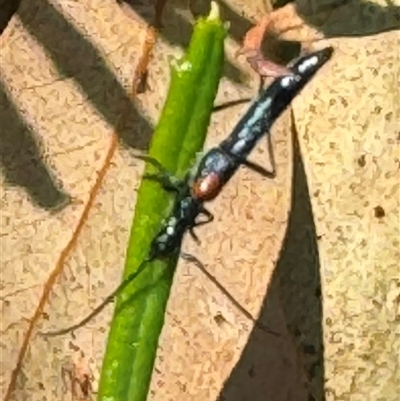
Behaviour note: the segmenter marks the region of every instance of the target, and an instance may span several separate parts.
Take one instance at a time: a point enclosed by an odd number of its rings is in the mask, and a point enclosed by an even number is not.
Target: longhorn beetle
[[[147,258],[143,260],[136,271],[130,275],[97,307],[87,317],[77,324],[65,329],[47,333],[46,336],[64,334],[82,326],[95,316],[120,293],[145,269],[148,263],[157,258],[162,258],[179,251],[184,234],[188,231],[197,242],[199,241],[193,230],[197,227],[211,222],[214,217],[205,207],[204,203],[214,199],[242,164],[268,177],[274,176],[276,171],[268,172],[262,167],[248,161],[247,157],[264,134],[268,134],[271,127],[276,120],[289,105],[293,99],[315,74],[331,57],[333,50],[330,46],[319,51],[300,57],[290,64],[290,74],[278,77],[261,93],[235,127],[229,136],[218,145],[205,153],[198,163],[187,174],[184,180],[179,180],[174,177],[156,160],[148,156],[140,155],[135,156],[150,163],[157,168],[158,173],[144,176],[144,178],[156,180],[168,191],[174,191],[178,193],[171,213],[158,233],[151,243]],[[180,253],[183,257],[197,264],[221,290],[221,287],[196,258],[184,253]],[[222,292],[248,317],[253,321],[253,317],[225,290]],[[206,216],[206,220],[198,221],[200,215]]]

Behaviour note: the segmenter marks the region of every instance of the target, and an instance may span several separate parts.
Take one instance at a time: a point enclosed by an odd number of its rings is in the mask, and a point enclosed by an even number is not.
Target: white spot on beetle
[[[295,80],[295,76],[293,75],[288,75],[290,76],[286,76],[281,79],[281,86],[285,88],[286,88]]]
[[[168,236],[164,234],[158,237],[158,241],[159,245],[163,245],[166,241],[167,243],[168,237]]]
[[[168,222],[168,226],[175,226],[177,223],[177,219],[175,217],[171,217]]]
[[[249,130],[247,126],[245,127],[243,127],[240,131],[238,135],[238,138],[241,139],[246,138],[248,134]]]
[[[176,229],[172,226],[168,226],[166,229],[166,233],[170,236],[174,234],[175,230]]]
[[[302,64],[299,65],[298,70],[301,74],[302,73],[306,72],[309,68],[314,66],[318,64],[318,57],[316,56],[314,56],[310,58],[304,60]]]
[[[267,97],[265,100],[258,104],[258,105],[255,109],[253,114],[251,118],[250,117],[246,124],[247,127],[251,127],[265,116],[265,113],[269,106],[271,105],[272,101],[271,97]],[[243,135],[243,137],[247,136],[248,132],[246,130],[246,135]]]
[[[242,139],[238,141],[237,141],[233,147],[232,150],[233,153],[240,153],[241,149],[246,145],[246,140]]]

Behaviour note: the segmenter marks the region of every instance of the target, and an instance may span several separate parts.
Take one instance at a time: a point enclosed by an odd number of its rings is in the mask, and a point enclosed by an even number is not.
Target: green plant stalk
[[[153,136],[149,151],[149,155],[155,158],[174,175],[181,178],[192,165],[198,152],[202,150],[205,139],[222,70],[224,58],[224,40],[226,36],[226,28],[219,17],[217,5],[213,3],[210,15],[205,19],[201,19],[196,23],[189,48],[184,58],[173,66],[169,92],[160,119]],[[100,379],[98,397],[98,401],[142,401],[146,400],[155,359],[159,336],[163,325],[166,306],[178,257],[174,255],[166,259],[153,261],[118,298],[110,331]],[[173,197],[157,183],[149,180],[142,180],[138,195],[134,219],[127,252],[124,277],[136,271],[139,265],[147,256],[150,244],[160,228],[163,219],[171,209]],[[154,173],[154,167],[146,165],[145,173]]]

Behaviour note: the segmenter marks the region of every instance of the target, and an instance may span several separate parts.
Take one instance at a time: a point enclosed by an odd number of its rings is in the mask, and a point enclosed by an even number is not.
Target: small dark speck
[[[78,351],[81,349],[79,348],[81,347],[77,346],[70,341],[68,345],[70,347],[68,348],[74,351]]]
[[[373,306],[378,309],[382,309],[382,304],[379,302],[373,299],[372,302]]]
[[[255,376],[255,372],[253,364],[248,371],[248,373],[249,377],[253,378]]]
[[[385,212],[383,208],[379,205],[375,207],[374,210],[375,217],[379,219],[383,218],[385,216]]]
[[[38,382],[37,384],[39,389],[42,390],[46,389],[45,388],[43,383],[42,382]]]
[[[357,160],[359,166],[362,167],[364,167],[366,164],[366,157],[367,156],[363,155]]]
[[[387,121],[391,121],[391,120],[393,116],[393,112],[389,112],[385,114],[385,120]]]
[[[147,82],[148,80],[148,71],[146,70],[144,71],[142,71],[136,79],[136,83],[135,81],[136,87],[136,92],[137,94],[141,94],[145,92],[148,86]]]
[[[380,114],[382,110],[382,107],[380,106],[375,106],[374,111],[376,114]]]
[[[220,312],[219,312],[214,316],[214,320],[218,326],[221,326],[224,322],[225,324],[226,320]]]
[[[303,334],[302,333],[297,327],[294,332],[295,337],[299,337]]]
[[[400,294],[394,299],[394,303],[398,305],[400,304]]]
[[[45,312],[42,312],[42,318],[45,320],[49,320],[49,314]]]
[[[322,235],[317,235],[317,237],[316,237],[318,241],[322,239]]]
[[[308,371],[311,379],[315,377],[317,373],[319,368],[320,368],[320,363],[319,361],[315,361],[310,367]]]
[[[311,344],[307,344],[309,345],[304,345],[303,349],[304,353],[308,354],[313,355],[316,353],[315,346]]]

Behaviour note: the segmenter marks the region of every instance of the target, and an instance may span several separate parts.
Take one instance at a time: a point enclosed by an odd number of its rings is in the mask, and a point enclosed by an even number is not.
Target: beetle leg
[[[252,98],[245,98],[241,99],[230,101],[217,105],[216,104],[213,108],[213,112],[216,112],[224,110],[231,107],[245,103],[251,102],[254,99]]]
[[[181,252],[180,255],[183,259],[194,264],[207,277],[227,298],[235,308],[257,327],[266,333],[271,334],[277,337],[281,337],[280,333],[270,329],[267,326],[257,319],[255,319],[251,313],[237,301],[225,287],[218,281],[216,277],[209,272],[204,264],[197,258],[189,253]]]
[[[213,221],[214,219],[214,215],[205,208],[203,207],[201,207],[200,214],[202,214],[206,216],[206,220],[200,221],[196,221],[194,225],[194,226],[189,229],[189,232],[193,239],[194,239],[199,245],[201,241],[200,240],[194,231],[194,228],[197,227],[207,224]]]
[[[153,174],[149,173],[143,175],[143,178],[146,179],[158,182],[166,191],[180,193],[182,189],[182,188],[185,184],[183,181],[179,180],[172,176],[161,173],[157,174]]]
[[[250,161],[246,159],[245,159],[240,163],[242,164],[248,168],[258,173],[267,178],[274,179],[276,176],[276,167],[274,155],[272,147],[271,138],[272,137],[268,134],[267,136],[268,152],[270,154],[270,158],[272,167],[272,170],[268,170],[260,165],[256,163]]]
[[[141,160],[145,161],[145,162],[150,164],[156,168],[160,171],[170,174],[166,168],[155,158],[151,156],[144,154],[134,154],[134,157]]]
[[[193,227],[191,228],[189,228],[189,233],[193,239],[197,244],[200,244],[201,242],[200,240],[194,231]]]
[[[177,178],[172,174],[156,159],[152,157],[147,155],[136,154],[133,156],[150,164],[159,171],[156,173],[148,173],[144,174],[143,178],[159,182],[163,187],[166,191],[180,192],[185,185],[185,181],[181,180]]]
[[[248,161],[249,160],[244,160],[240,162],[242,164],[248,168],[258,173],[267,178],[271,178],[272,179],[276,177],[276,172],[274,168],[271,172],[260,165],[256,163]]]
[[[232,155],[232,157],[238,161],[239,163],[256,172],[267,178],[271,178],[272,179],[276,177],[276,166],[271,136],[270,133],[267,133],[267,143],[268,151],[272,167],[272,170],[270,171],[258,164],[250,161],[246,159],[242,159]]]
[[[196,222],[195,223],[195,227],[201,226],[209,223],[213,221],[214,219],[214,215],[209,211],[206,208],[202,207],[200,211],[201,214],[205,215],[207,219],[202,221]]]

